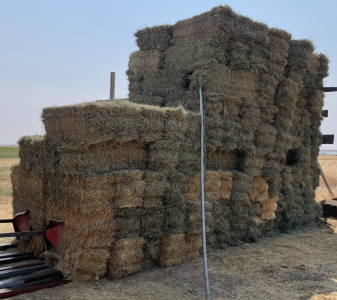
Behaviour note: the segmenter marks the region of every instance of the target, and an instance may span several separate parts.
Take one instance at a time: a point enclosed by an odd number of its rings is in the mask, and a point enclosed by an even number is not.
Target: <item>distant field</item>
[[[18,153],[19,149],[18,147],[0,147],[0,219],[7,219],[12,217],[12,187],[10,178],[11,170],[11,166],[18,163],[19,161]],[[0,232],[5,232],[12,231],[13,229],[11,224],[0,224]],[[11,242],[13,238],[0,238],[0,244],[3,243]]]
[[[19,147],[8,147],[4,146],[6,147],[0,147],[0,159],[13,159],[18,158]]]

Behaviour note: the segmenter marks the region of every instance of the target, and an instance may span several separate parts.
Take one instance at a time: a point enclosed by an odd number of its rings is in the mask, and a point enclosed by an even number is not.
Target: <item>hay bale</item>
[[[172,34],[173,36],[172,30],[172,26],[168,25],[164,25],[162,26],[156,26],[149,28],[149,27],[139,30],[134,34],[137,39],[136,40],[137,45],[140,49],[142,51],[154,50],[163,51],[171,44]]]
[[[140,264],[144,256],[143,253],[142,248],[145,242],[145,239],[141,237],[137,237],[132,239],[122,239],[115,242],[112,248],[108,262],[108,277],[114,278],[118,278],[127,276],[140,270]]]
[[[128,74],[137,74],[142,73],[146,70],[150,70],[152,71],[160,69],[164,66],[164,55],[160,52],[157,50],[151,50],[147,51],[136,51],[130,54],[129,63],[129,67]]]
[[[58,164],[54,167],[63,172],[80,172],[84,173],[99,172],[99,173],[117,170],[132,169],[146,169],[146,147],[144,142],[128,142],[122,143],[114,141],[106,142],[79,147],[70,147],[66,145],[58,147]]]
[[[187,231],[185,231],[189,234],[201,234],[202,232],[202,223],[201,208],[201,204],[200,200],[189,200],[187,203]],[[212,207],[210,203],[206,201],[205,202],[205,218],[206,232],[210,232],[210,226],[213,220],[211,219],[213,219],[211,211],[212,211]]]
[[[233,178],[232,173],[228,171],[226,172],[222,172],[206,171],[204,175],[204,185],[205,197],[209,199],[229,199],[232,190]],[[185,192],[185,197],[191,199],[196,199],[200,198],[201,191],[200,182],[200,174],[189,175],[188,183],[188,187]]]
[[[43,186],[43,176],[38,170],[28,170],[18,164],[12,167],[11,179],[13,190],[13,202],[12,202],[14,214],[28,210],[30,211],[30,225],[33,230],[44,230],[47,224],[46,217],[46,211],[45,198]],[[34,236],[30,241],[18,241],[18,246],[21,251],[29,253],[33,253],[36,255],[41,255],[45,250],[45,242],[43,236]]]
[[[46,128],[47,138],[53,141],[64,140],[76,144],[89,144],[113,140],[121,142],[125,142],[140,139],[147,142],[155,140],[161,137],[163,127],[168,111],[175,112],[180,115],[185,113],[182,108],[162,108],[146,105],[140,105],[124,100],[117,100],[113,101],[108,101],[94,102],[69,106],[45,108],[42,115],[42,118]]]
[[[232,11],[230,7],[226,6],[222,6],[200,15],[187,19],[177,22],[173,27],[173,37],[172,44],[175,45],[188,44],[192,43],[209,38],[219,39],[220,40],[227,41],[233,34],[234,28],[234,24],[233,19],[236,19],[236,14]]]
[[[107,271],[107,262],[110,254],[108,248],[96,248],[92,249],[81,249],[76,253],[76,257],[74,263],[73,269],[71,275],[71,279],[77,282],[84,281],[97,280],[105,275]]]
[[[55,153],[53,150],[55,146],[51,142],[46,140],[45,136],[39,135],[33,136],[27,136],[21,137],[19,141],[18,140],[19,149],[20,165],[24,168],[28,170],[34,169],[40,171],[52,171],[55,163],[56,163]]]

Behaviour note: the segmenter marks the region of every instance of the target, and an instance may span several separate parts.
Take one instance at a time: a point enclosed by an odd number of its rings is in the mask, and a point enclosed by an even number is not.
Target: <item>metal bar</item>
[[[12,248],[16,248],[17,246],[17,244],[9,243],[11,244],[1,244],[0,247],[0,251]]]
[[[9,289],[1,289],[0,292],[0,299],[6,298],[12,296],[30,292],[36,291],[41,289],[53,287],[68,283],[71,281],[67,280],[56,278],[57,279],[46,280],[38,282],[36,282],[24,285],[20,285]]]
[[[35,263],[31,263],[22,265],[10,266],[6,267],[2,267],[0,268],[0,272],[8,270],[11,270],[23,268],[34,266],[40,265],[44,265],[44,263],[42,262],[39,262]]]
[[[0,233],[0,238],[3,237],[15,237],[28,236],[43,235],[45,234],[45,230],[41,231],[28,231],[18,232],[4,233]]]
[[[27,255],[26,253],[3,253],[5,254],[0,254],[0,259],[10,257],[17,257]]]
[[[28,274],[48,268],[49,267],[45,264],[41,264],[39,265],[22,268],[16,268],[7,270],[0,272],[0,279],[16,276]],[[4,281],[0,281],[0,287],[3,282]]]
[[[15,286],[26,284],[42,280],[44,279],[45,280],[53,278],[62,278],[63,276],[61,272],[57,270],[47,270],[40,272],[36,273],[32,273],[1,281],[0,284],[0,289],[7,288],[11,288]]]
[[[0,219],[0,223],[12,223],[13,221],[13,219],[2,219],[1,221]]]
[[[205,215],[204,194],[204,130],[203,109],[203,103],[202,90],[201,85],[199,89],[200,95],[200,105],[201,127],[201,179],[201,203],[202,225],[202,233],[203,255],[204,265],[205,283],[206,299],[209,300],[210,298],[209,283],[208,274],[207,255],[206,242]]]
[[[320,171],[322,177],[324,181],[327,188],[328,188],[329,192],[330,193],[333,198],[334,196],[334,194],[329,184],[327,177],[326,177],[322,168],[319,162],[320,161],[317,161]]]
[[[115,98],[115,72],[111,72],[110,81],[110,100],[114,100]]]
[[[336,92],[337,91],[337,87],[323,87],[323,91],[326,92]]]
[[[12,257],[0,259],[0,265],[1,265],[17,262],[28,260],[30,260],[36,258],[32,255],[26,255],[28,256]]]

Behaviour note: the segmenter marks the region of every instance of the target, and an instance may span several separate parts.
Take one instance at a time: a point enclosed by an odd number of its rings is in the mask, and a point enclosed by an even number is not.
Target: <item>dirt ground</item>
[[[208,252],[209,276],[211,295],[211,299],[216,300],[222,299],[267,300],[275,299],[284,300],[291,300],[295,299],[304,300],[337,300],[337,220],[332,219],[322,220],[316,225],[299,231],[295,231],[280,235],[262,238],[258,243],[246,244],[221,250],[212,250]],[[204,292],[204,280],[202,257],[193,261],[175,267],[165,268],[157,268],[121,279],[115,280],[104,279],[88,283],[77,284],[73,283],[58,287],[11,298],[12,299],[41,300],[67,300],[93,299],[134,300],[145,299],[149,300],[160,299],[174,300],[187,299],[205,299]],[[333,188],[337,188],[337,159],[333,157],[321,157],[320,162],[328,178],[332,182]],[[0,195],[0,218],[6,218],[11,217],[11,200]],[[321,186],[317,192],[318,199],[324,197],[325,187]],[[0,167],[14,162],[0,160]],[[1,226],[0,231],[9,230]],[[0,180],[1,185],[5,180]],[[1,239],[0,243],[6,242]]]

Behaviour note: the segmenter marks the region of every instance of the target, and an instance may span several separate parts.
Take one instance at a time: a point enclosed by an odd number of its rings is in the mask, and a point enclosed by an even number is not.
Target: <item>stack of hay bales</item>
[[[316,163],[321,137],[319,129],[323,102],[322,81],[327,74],[327,59],[322,55],[313,54],[313,44],[304,40],[292,40],[289,33],[265,25],[236,14],[228,6],[220,6],[198,16],[169,25],[146,28],[135,33],[140,50],[131,54],[127,73],[129,80],[129,101],[100,101],[70,106],[45,108],[42,117],[46,131],[45,137],[25,137],[20,140],[20,165],[13,168],[12,179],[14,187],[14,212],[30,209],[32,213],[32,230],[44,229],[50,217],[66,222],[62,255],[54,262],[58,268],[75,280],[88,280],[106,275],[114,278],[121,277],[156,265],[171,266],[198,257],[201,246],[200,162],[199,85],[203,90],[205,125],[205,202],[207,243],[217,249],[236,244],[241,240],[250,241],[255,240],[268,230],[285,229],[312,222],[321,214],[314,200],[314,191],[318,184],[318,171]],[[40,254],[45,251],[43,240],[36,238],[20,244],[22,249]]]

